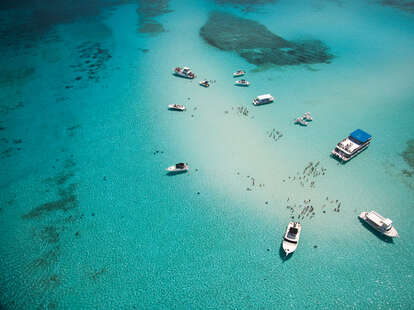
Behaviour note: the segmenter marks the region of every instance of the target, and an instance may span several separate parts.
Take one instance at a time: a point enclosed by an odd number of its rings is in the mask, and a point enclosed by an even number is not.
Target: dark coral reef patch
[[[77,207],[79,203],[76,196],[75,192],[77,185],[76,183],[71,184],[66,188],[59,189],[58,194],[59,198],[53,201],[48,202],[41,204],[26,214],[21,217],[24,219],[29,219],[38,217],[46,213],[60,210],[65,211],[72,209]]]
[[[208,44],[225,51],[235,51],[250,63],[257,65],[273,64],[281,66],[322,63],[329,63],[334,56],[329,52],[329,48],[319,40],[289,41],[279,36],[274,34],[263,25],[255,21],[235,16],[231,14],[216,11],[211,13],[207,22],[200,30],[200,35]]]
[[[411,139],[407,141],[407,146],[405,150],[401,154],[406,163],[414,170],[414,139]],[[404,174],[408,176],[412,176],[412,172],[410,172],[405,169],[406,171]]]
[[[138,28],[138,33],[152,34],[152,35],[160,33],[165,31],[163,25],[154,19],[159,16],[173,11],[168,8],[169,0],[160,0],[156,1],[146,0],[138,0],[138,7],[137,12],[139,17]]]
[[[58,39],[53,30],[55,26],[62,24],[66,24],[81,20],[90,20],[94,18],[98,18],[115,7],[131,2],[133,0],[89,0],[55,1],[51,2],[46,0],[28,0],[24,1],[4,0],[0,2],[0,11],[8,11],[7,18],[0,21],[1,26],[0,31],[0,46],[10,46],[22,48],[28,48],[35,47],[37,41],[41,40],[54,41]]]
[[[406,0],[381,0],[380,3],[384,6],[389,6],[405,11],[409,13],[414,13],[414,1]]]
[[[79,54],[79,62],[70,66],[75,71],[76,75],[73,82],[78,84],[84,78],[92,81],[99,82],[100,80],[100,75],[101,71],[105,69],[108,61],[112,58],[109,49],[102,47],[101,43],[96,42],[86,41],[77,46],[77,51]],[[66,87],[67,88],[71,88],[74,86]],[[83,73],[84,77],[81,77]]]

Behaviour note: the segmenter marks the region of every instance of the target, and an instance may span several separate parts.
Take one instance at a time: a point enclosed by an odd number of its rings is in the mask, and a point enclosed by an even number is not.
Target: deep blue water
[[[267,1],[57,1],[52,4],[36,0],[23,2],[5,1],[0,4],[1,39],[0,114],[0,309],[286,309],[411,309],[413,301],[414,243],[410,235],[413,222],[414,102],[414,24],[413,5],[408,1]],[[328,156],[336,143],[356,128],[362,128],[374,136],[370,147],[344,166]],[[363,226],[356,217],[361,211],[374,209],[392,220],[401,237],[390,243]],[[280,246],[286,226],[293,216],[296,220],[307,204],[315,210],[299,218],[304,228],[298,249],[289,260],[283,260]],[[243,31],[231,34],[224,19],[210,36],[226,46],[244,47],[222,50],[200,37],[200,30],[216,12],[231,14]],[[189,162],[190,173],[167,177],[165,168],[180,161]],[[194,81],[172,76],[173,67],[189,65],[198,76]],[[232,73],[241,68],[247,71],[245,78],[253,84],[247,88],[235,88]],[[257,107],[251,104],[253,97],[269,92],[277,98],[273,104]],[[292,120],[309,110],[315,119],[307,128],[294,125]],[[167,111],[168,103],[184,104],[188,109],[184,113]],[[198,81],[205,78],[214,81],[209,89],[198,86]],[[289,47],[272,46],[278,36],[289,43]]]

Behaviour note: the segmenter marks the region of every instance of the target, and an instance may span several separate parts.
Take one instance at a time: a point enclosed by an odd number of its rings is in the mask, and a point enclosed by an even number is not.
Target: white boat
[[[283,241],[282,246],[284,251],[287,257],[290,253],[292,253],[296,250],[300,236],[301,230],[301,224],[298,222],[289,222]]]
[[[312,115],[311,117],[310,112],[306,112],[303,116],[302,118],[306,121],[308,121],[308,122],[313,120]]]
[[[301,117],[300,117],[295,120],[295,124],[299,124],[303,126],[307,126],[309,124]]]
[[[186,109],[184,105],[174,104],[169,104],[168,107],[169,109],[183,111]]]
[[[266,94],[258,96],[252,100],[254,105],[259,105],[266,104],[270,103],[274,101],[274,97],[273,97],[269,94]]]
[[[389,218],[385,218],[379,214],[375,211],[372,211],[368,212],[362,212],[359,216],[359,218],[384,235],[391,238],[399,237],[397,230],[393,227],[392,222]]]
[[[189,170],[189,168],[187,164],[183,163],[178,163],[175,165],[171,166],[166,169],[169,172],[185,172]]]
[[[207,80],[203,80],[199,82],[200,85],[205,87],[209,87],[210,85],[209,81]]]
[[[237,77],[245,75],[246,72],[243,70],[239,70],[233,73],[233,77]]]
[[[196,75],[193,73],[189,67],[177,67],[174,69],[174,73],[175,75],[187,78],[194,79]]]
[[[250,84],[251,83],[243,79],[240,80],[235,82],[235,85],[240,86],[249,86]]]
[[[332,154],[340,159],[344,162],[349,160],[361,152],[368,147],[371,141],[371,135],[360,129],[358,129],[353,132],[346,138],[339,142],[335,148],[332,152]]]

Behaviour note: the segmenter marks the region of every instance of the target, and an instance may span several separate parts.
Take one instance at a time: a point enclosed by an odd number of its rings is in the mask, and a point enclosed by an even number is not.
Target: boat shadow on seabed
[[[170,176],[171,178],[171,176],[182,175],[188,174],[190,172],[187,170],[180,170],[178,171],[170,171],[166,173],[166,176]]]
[[[394,244],[394,238],[389,237],[384,235],[372,227],[363,220],[358,217],[358,218],[363,226],[378,238],[383,241],[389,243]]]

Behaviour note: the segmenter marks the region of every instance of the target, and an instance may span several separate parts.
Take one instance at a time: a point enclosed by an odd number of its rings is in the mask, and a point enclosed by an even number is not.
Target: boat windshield
[[[286,239],[288,238],[284,238],[284,242],[285,241],[292,243],[297,244],[297,241]]]
[[[177,165],[176,163],[176,168],[182,169],[186,166],[185,165],[184,163],[178,163]]]
[[[291,234],[296,235],[298,231],[298,229],[293,227],[292,226],[289,230],[289,234]]]

